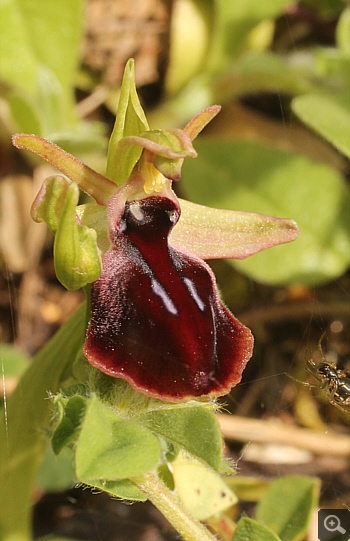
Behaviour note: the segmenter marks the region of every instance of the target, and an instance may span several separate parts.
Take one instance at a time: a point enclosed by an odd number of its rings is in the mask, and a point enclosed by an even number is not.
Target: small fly
[[[306,362],[306,370],[319,382],[319,386],[305,382],[301,382],[306,386],[313,387],[318,387],[325,392],[329,399],[330,403],[345,413],[349,412],[343,406],[350,406],[350,372],[346,370],[340,370],[334,363],[326,361],[321,345],[324,334],[323,334],[320,339],[318,346],[321,358],[321,363],[316,363],[312,358],[308,358]]]

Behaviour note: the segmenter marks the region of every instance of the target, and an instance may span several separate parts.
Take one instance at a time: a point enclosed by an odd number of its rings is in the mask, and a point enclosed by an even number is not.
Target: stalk
[[[193,517],[180,501],[165,485],[155,474],[149,472],[133,478],[132,481],[146,494],[148,498],[160,511],[181,535],[185,541],[218,541],[208,530],[203,524]]]

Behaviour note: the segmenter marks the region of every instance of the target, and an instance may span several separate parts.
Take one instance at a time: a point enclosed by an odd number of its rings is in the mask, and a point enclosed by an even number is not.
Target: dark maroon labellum
[[[168,234],[179,218],[180,211],[175,202],[165,197],[151,196],[143,200],[127,203],[122,217],[112,233],[113,247],[103,256],[103,271],[100,278],[93,284],[91,294],[91,307],[92,315],[83,352],[91,364],[107,374],[125,379],[137,390],[150,396],[173,402],[191,399],[204,395],[220,396],[229,392],[230,388],[240,381],[242,372],[252,354],[253,338],[250,330],[237,321],[226,307],[219,301],[212,271],[201,259],[168,246]]]

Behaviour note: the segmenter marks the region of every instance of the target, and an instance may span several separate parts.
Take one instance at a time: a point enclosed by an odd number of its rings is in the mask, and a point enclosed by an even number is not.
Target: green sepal
[[[275,532],[284,541],[300,541],[305,538],[312,516],[314,510],[318,503],[319,492],[320,488],[320,480],[315,477],[301,476],[285,476],[277,479],[271,483],[258,505],[256,516],[257,520],[265,525]]]
[[[180,447],[193,456],[206,463],[215,470],[219,469],[221,461],[222,447],[222,437],[218,423],[213,412],[202,406],[195,406],[188,404],[167,409],[162,409],[144,414],[138,417],[138,422],[149,429],[153,432],[164,437],[167,441]]]
[[[97,244],[97,234],[94,230],[82,225],[78,225],[75,211],[79,198],[79,190],[77,184],[72,183],[69,187],[56,234],[54,246],[54,257],[55,269],[58,280],[69,290],[76,290],[84,286],[97,280],[101,274],[102,268],[101,256]]]
[[[31,217],[36,223],[45,222],[48,226],[53,234],[56,233],[67,195],[68,190],[70,183],[63,177],[59,175],[55,175],[47,178],[44,182],[31,207]]]
[[[130,147],[127,149],[123,149],[124,167],[120,168],[120,157],[118,154],[118,143],[123,138],[132,135],[137,135],[149,129],[147,121],[136,91],[135,79],[134,60],[130,59],[126,65],[120,92],[120,95],[114,128],[109,143],[107,161],[107,177],[119,186],[125,183],[129,176],[134,166],[140,157],[142,152],[142,147]]]
[[[55,403],[59,416],[59,421],[53,433],[51,441],[53,451],[57,456],[64,447],[75,442],[79,433],[81,425],[83,421],[87,406],[87,401],[86,397],[76,394],[69,398],[60,393],[55,398]]]
[[[123,420],[114,412],[98,399],[96,395],[92,395],[79,436],[76,451],[76,470],[77,478],[82,482],[94,485],[93,481],[126,479],[146,472],[154,468],[160,460],[160,448],[157,438],[148,430],[133,420]]]
[[[242,517],[237,524],[237,526],[231,541],[245,541],[249,539],[249,541],[280,541],[279,537],[267,527],[252,519],[247,517]]]

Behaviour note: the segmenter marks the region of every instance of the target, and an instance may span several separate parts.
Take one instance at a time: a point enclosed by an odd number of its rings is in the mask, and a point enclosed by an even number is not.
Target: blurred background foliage
[[[11,0],[1,8],[0,30],[1,34],[0,61],[2,139],[6,141],[13,131],[34,133],[55,142],[104,171],[106,141],[110,126],[106,121],[106,110],[115,113],[123,64],[129,55],[136,53],[136,71],[152,128],[182,127],[203,108],[219,102],[225,108],[198,144],[199,158],[194,162],[187,160],[180,190],[194,201],[214,206],[294,218],[302,231],[300,237],[292,246],[278,247],[233,265],[256,280],[269,284],[303,283],[316,285],[338,277],[348,268],[350,257],[350,235],[349,190],[344,180],[350,149],[350,137],[347,120],[350,116],[350,9],[342,2],[292,3],[288,0],[245,0],[178,0],[174,2],[147,2],[138,12],[138,3],[67,0],[61,3],[23,0]],[[320,137],[307,130],[304,125],[311,127]]]
[[[185,161],[182,180],[175,188],[181,196],[208,206],[254,212],[295,219],[300,227],[300,237],[290,245],[276,247],[241,261],[211,261],[224,301],[256,335],[255,353],[246,370],[243,384],[232,390],[227,406],[238,415],[260,417],[279,416],[282,421],[324,431],[330,422],[349,424],[349,416],[333,408],[323,392],[314,393],[285,377],[285,371],[304,381],[308,377],[303,368],[307,347],[310,355],[324,330],[328,332],[323,344],[326,357],[346,369],[350,350],[350,198],[349,194],[350,120],[350,5],[344,0],[68,0],[8,0],[0,4],[0,319],[2,370],[9,383],[24,370],[28,361],[19,351],[32,355],[81,302],[81,292],[65,292],[55,280],[52,261],[52,240],[45,228],[30,222],[29,207],[41,183],[52,171],[33,157],[16,151],[11,145],[11,135],[16,132],[34,133],[54,142],[100,172],[105,173],[107,140],[112,130],[123,70],[128,57],[135,57],[138,90],[151,128],[181,128],[202,109],[216,103],[223,106],[221,113],[195,142],[198,159]],[[321,498],[343,504],[350,477],[349,467],[329,458],[326,468],[318,459],[300,472],[328,479]],[[38,483],[41,488],[62,488],[62,476],[55,482],[55,460],[48,455]],[[292,465],[265,466],[264,474],[273,476],[282,471],[293,473]],[[240,456],[243,447],[235,443],[230,450]],[[255,475],[257,470],[248,459],[247,473]],[[4,344],[15,341],[16,350]]]

